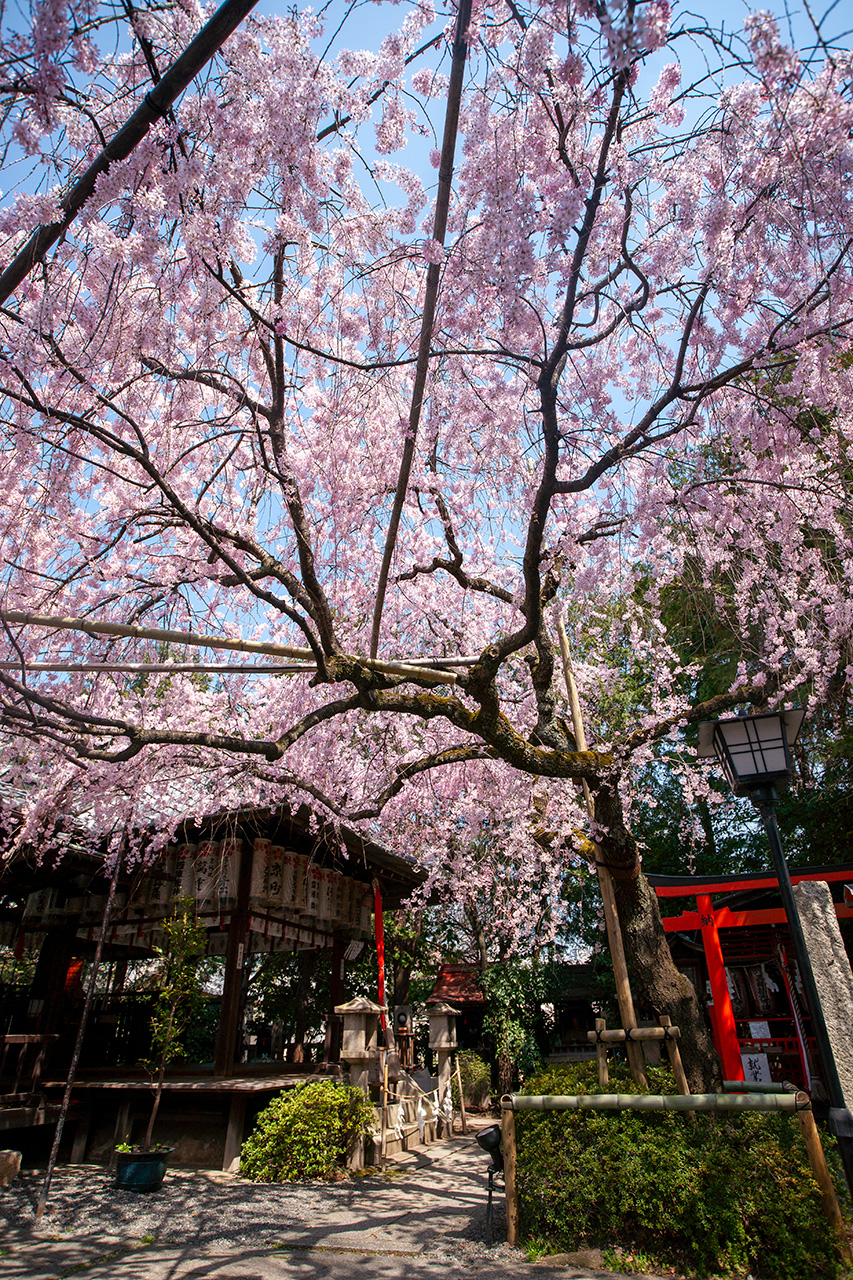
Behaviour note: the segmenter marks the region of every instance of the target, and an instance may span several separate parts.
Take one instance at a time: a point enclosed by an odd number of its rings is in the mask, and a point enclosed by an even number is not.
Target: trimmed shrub
[[[259,1114],[254,1130],[243,1145],[240,1160],[240,1174],[254,1181],[284,1182],[305,1179],[331,1179],[339,1176],[348,1151],[356,1139],[369,1128],[373,1121],[373,1109],[362,1090],[330,1080],[307,1083],[280,1094]]]
[[[775,1280],[833,1279],[843,1274],[795,1119],[775,1113],[712,1114],[575,1112],[517,1113],[518,1179],[521,1236],[551,1250],[573,1250],[587,1243],[641,1253],[655,1265],[675,1266],[698,1275],[736,1271]],[[599,1094],[594,1063],[548,1068],[530,1080],[524,1092],[535,1095]],[[639,1093],[624,1065],[611,1065],[611,1082],[605,1092]],[[668,1069],[648,1069],[652,1092],[675,1092]]]

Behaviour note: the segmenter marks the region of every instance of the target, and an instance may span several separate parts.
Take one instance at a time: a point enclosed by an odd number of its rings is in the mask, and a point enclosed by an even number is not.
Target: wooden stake
[[[382,1071],[381,1088],[381,1119],[380,1142],[380,1167],[384,1168],[386,1163],[388,1114],[388,1071],[387,1050],[383,1049],[379,1051]]]
[[[467,1134],[468,1130],[466,1113],[458,1055],[455,1056],[455,1072],[459,1094],[460,1102],[461,1126],[463,1134]]]
[[[664,1042],[668,1052],[677,1087],[682,1096],[689,1094],[690,1090],[684,1070],[677,1039],[667,1036]],[[659,1018],[660,1027],[669,1030],[672,1026],[670,1016],[664,1015]]]
[[[848,1265],[853,1265],[853,1253],[829,1169],[827,1165],[821,1139],[812,1112],[809,1108],[796,1111],[797,1117],[804,1140],[812,1172],[819,1188],[825,1212],[830,1225],[836,1233],[838,1246],[843,1258]]]
[[[516,1181],[517,1155],[514,1114],[510,1097],[506,1095],[501,1099],[502,1113],[502,1145],[504,1170],[507,1228],[507,1244],[516,1245],[518,1240],[518,1205]]]
[[[596,1038],[596,1054],[597,1062],[599,1087],[604,1088],[609,1082],[609,1076],[607,1060],[607,1052],[606,1043],[600,1039],[599,1034],[605,1031],[606,1025],[606,1021],[602,1017],[595,1020]]]
[[[622,1024],[625,1029],[634,1029],[637,1024],[612,879],[608,868],[600,861],[598,847],[596,843],[596,867],[602,899],[608,941],[613,964],[617,998]],[[557,627],[565,681],[578,751],[587,751],[587,746],[580,705],[572,668],[568,640],[563,620],[559,617]],[[643,1064],[643,1056],[640,1046],[629,1041],[627,1045],[627,1054],[633,1080],[647,1091],[649,1087]],[[583,778],[582,785],[589,816],[594,820],[594,801],[587,782]]]

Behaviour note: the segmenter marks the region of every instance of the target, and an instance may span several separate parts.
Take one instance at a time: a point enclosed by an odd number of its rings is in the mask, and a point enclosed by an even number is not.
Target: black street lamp
[[[828,1033],[775,816],[775,803],[789,786],[791,770],[790,746],[795,742],[805,713],[802,708],[780,712],[700,723],[699,728],[699,757],[718,757],[735,794],[749,797],[761,817],[767,836],[821,1061],[830,1105],[828,1123],[837,1140],[848,1185],[853,1196],[853,1115],[847,1107]]]

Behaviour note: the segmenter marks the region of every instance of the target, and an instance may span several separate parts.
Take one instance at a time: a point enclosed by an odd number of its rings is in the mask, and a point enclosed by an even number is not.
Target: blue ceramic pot
[[[145,1192],[153,1191],[159,1189],[163,1181],[169,1156],[174,1148],[162,1148],[157,1150],[121,1152],[116,1153],[115,1185],[117,1189]]]

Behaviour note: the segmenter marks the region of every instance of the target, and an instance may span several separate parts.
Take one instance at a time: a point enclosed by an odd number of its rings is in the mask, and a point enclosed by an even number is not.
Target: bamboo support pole
[[[387,1051],[383,1049],[380,1053],[380,1060],[382,1073],[381,1078],[381,1119],[380,1142],[380,1167],[384,1168],[386,1163],[387,1147],[388,1107],[388,1070]]]
[[[587,1033],[587,1037],[590,1042],[596,1042],[600,1039],[604,1044],[616,1044],[631,1041],[639,1042],[646,1041],[665,1041],[671,1038],[677,1038],[681,1035],[679,1028],[670,1026],[670,1019],[667,1017],[665,1027],[663,1018],[659,1027],[636,1027],[628,1030],[622,1029],[605,1029],[604,1019],[596,1019],[596,1030]]]
[[[812,1111],[803,1109],[797,1112],[797,1117],[806,1148],[812,1173],[818,1186],[828,1222],[836,1234],[838,1247],[844,1260],[848,1266],[853,1266],[853,1252],[830,1172],[827,1165],[821,1140]]]
[[[145,674],[201,674],[206,673],[219,674],[270,675],[295,674],[312,674],[316,672],[316,664],[287,662],[271,664],[249,663],[216,663],[166,662],[162,663],[130,662],[37,662],[0,660],[0,670],[27,674],[34,673]]]
[[[598,846],[596,842],[596,866],[603,906],[606,929],[613,965],[620,1016],[624,1028],[632,1029],[637,1026],[624,946],[611,874],[606,866],[600,861]],[[579,751],[586,751],[587,747],[580,704],[572,667],[567,635],[562,617],[557,621],[557,630],[576,744]],[[644,1071],[642,1049],[628,1040],[627,1054],[632,1076],[636,1084],[648,1089],[648,1081]],[[594,802],[588,783],[583,778],[582,785],[589,817],[594,820]]]
[[[616,1094],[550,1096],[531,1096],[509,1095],[501,1100],[501,1107],[519,1111],[553,1111],[576,1110],[663,1112],[702,1112],[775,1111],[793,1113],[809,1109],[811,1105],[806,1094],[720,1094],[712,1093],[682,1095]]]
[[[606,1021],[602,1018],[597,1018],[595,1024],[596,1028],[595,1032],[587,1034],[596,1042],[596,1052],[599,1087],[604,1088],[609,1082],[609,1076],[606,1043],[604,1038],[606,1034]]]
[[[112,165],[125,159],[146,135],[154,122],[167,115],[175,100],[202,70],[254,6],[256,0],[226,0],[196,35],[162,77],[149,91],[122,127],[109,141],[81,175],[74,180],[61,197],[60,216],[57,221],[37,227],[24,246],[0,274],[0,304],[5,303],[38,262],[42,262],[48,251],[68,229],[95,189],[99,177],[108,171]]]
[[[263,654],[312,663],[310,670],[314,670],[315,655],[311,649],[264,642],[200,634],[191,632],[98,621],[83,618],[41,614],[4,609],[0,611],[0,621],[42,627],[50,629],[79,631],[87,634],[156,640],[182,645]],[[440,667],[441,660],[426,659],[422,666],[419,659],[409,662],[355,656],[354,660],[367,669],[385,674],[406,676],[437,684],[454,684],[457,679],[456,675]],[[448,659],[448,665],[469,665],[477,659]]]
[[[518,1240],[518,1203],[516,1179],[517,1163],[517,1153],[513,1102],[515,1097],[506,1095],[501,1100],[502,1154],[503,1152],[507,1229],[507,1244],[516,1245]]]
[[[462,1082],[458,1054],[455,1057],[455,1074],[459,1093],[460,1105],[461,1128],[463,1135],[468,1133],[467,1117],[464,1099]]]
[[[754,1082],[742,1080],[723,1080],[723,1088],[725,1092],[734,1093],[797,1093],[796,1087],[785,1082]]]
[[[690,1089],[683,1066],[679,1047],[677,1042],[680,1034],[679,1028],[672,1026],[670,1016],[662,1015],[659,1020],[661,1027],[665,1033],[665,1043],[678,1090],[681,1095],[686,1096],[690,1094]]]
[[[514,1229],[517,1233],[516,1151],[514,1122],[511,1126],[507,1118],[517,1111],[540,1112],[573,1110],[656,1112],[780,1112],[795,1115],[803,1137],[812,1173],[818,1186],[827,1219],[837,1238],[837,1246],[846,1264],[853,1267],[853,1250],[828,1166],[808,1095],[802,1092],[781,1092],[777,1085],[777,1091],[728,1093],[665,1095],[622,1095],[618,1094],[547,1096],[505,1095],[501,1100],[504,1156],[506,1169],[508,1242],[515,1243],[517,1237],[509,1238],[511,1197],[515,1212]],[[510,1193],[510,1166],[506,1154],[511,1150],[512,1188]]]
[[[90,975],[83,1008],[67,1077],[57,1124],[49,1157],[44,1182],[38,1197],[35,1212],[36,1219],[41,1219],[44,1213],[70,1102],[77,1069],[87,1028],[90,1011],[102,958],[104,944],[113,908],[118,880],[124,853],[123,847],[116,855]]]

